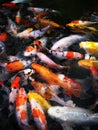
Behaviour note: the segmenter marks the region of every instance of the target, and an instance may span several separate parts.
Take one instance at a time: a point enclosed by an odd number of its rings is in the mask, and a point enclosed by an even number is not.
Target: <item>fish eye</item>
[[[60,113],[60,110],[58,109],[56,109],[56,113]]]

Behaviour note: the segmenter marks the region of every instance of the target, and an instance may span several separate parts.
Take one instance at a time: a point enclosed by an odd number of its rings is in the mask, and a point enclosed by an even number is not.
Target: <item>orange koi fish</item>
[[[34,117],[34,120],[37,126],[40,130],[48,130],[47,121],[46,122],[46,117],[43,110],[41,106],[36,100],[36,99],[33,98],[29,92],[28,94],[28,98],[31,105],[32,116]]]
[[[80,52],[68,51],[59,51],[53,50],[49,50],[49,54],[50,53],[57,58],[59,58],[61,60],[66,59],[71,60],[75,59],[76,60],[82,59],[83,58],[83,54],[79,53]]]
[[[68,83],[63,81],[59,78],[57,74],[54,73],[47,68],[39,64],[37,64],[35,63],[30,66],[34,69],[35,69],[36,72],[45,80],[51,85],[51,84],[54,85],[58,85],[62,87],[65,91],[70,91],[70,93],[77,97],[79,97],[82,92],[81,91],[81,90],[75,88],[75,89],[70,86],[72,85]]]
[[[6,2],[8,3],[3,3],[2,6],[5,7],[10,8],[14,8],[18,5],[16,3]]]
[[[5,65],[7,72],[11,72],[9,73],[13,72],[16,72],[23,69],[31,64],[31,61],[23,61],[19,60],[17,61],[13,61],[5,64]]]
[[[15,20],[15,21],[18,25],[21,21],[21,17],[20,10],[19,10],[16,15]]]
[[[60,25],[57,23],[53,21],[51,21],[47,19],[39,19],[39,24],[43,25],[46,26],[44,25],[48,26],[49,25],[54,28],[65,28],[61,25]]]
[[[2,32],[0,35],[0,41],[4,42],[5,41],[7,40],[8,36],[6,32]]]
[[[27,96],[25,91],[24,88],[20,88],[16,98],[15,104],[16,106],[16,115],[18,122],[20,126],[20,127],[24,126],[28,128],[30,128],[31,127],[28,122],[28,117],[27,104]],[[32,130],[35,130],[33,128],[32,126]]]
[[[43,17],[44,16],[46,16],[50,13],[48,12],[41,12],[37,14],[36,14],[33,19],[37,19],[36,20]]]
[[[58,103],[65,106],[68,105],[67,102],[63,101],[60,97],[59,99],[59,96],[56,95],[54,91],[53,93],[53,90],[52,90],[50,85],[43,83],[35,81],[32,81],[31,84],[35,90],[45,98],[45,99],[57,102]]]

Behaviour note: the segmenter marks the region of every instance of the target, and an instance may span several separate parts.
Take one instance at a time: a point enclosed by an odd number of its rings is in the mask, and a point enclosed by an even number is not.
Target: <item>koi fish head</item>
[[[41,51],[42,48],[42,44],[40,40],[35,40],[34,43],[35,47],[36,45],[37,51]]]
[[[85,42],[80,42],[80,45],[79,43],[80,48],[88,49],[86,48],[91,49],[89,48],[94,49],[96,45],[96,43],[91,41],[92,42],[87,41]]]
[[[24,56],[28,57],[31,56],[35,55],[37,52],[36,47],[32,45],[31,45],[27,47],[26,48],[24,52]]]
[[[20,76],[16,76],[12,81],[11,86],[11,88],[18,89],[19,89],[20,85],[20,80],[21,80]]]
[[[90,69],[90,67],[94,64],[92,63],[96,60],[91,60],[87,59],[89,60],[86,59],[84,60],[80,60],[78,61],[78,65],[84,68],[89,69]]]

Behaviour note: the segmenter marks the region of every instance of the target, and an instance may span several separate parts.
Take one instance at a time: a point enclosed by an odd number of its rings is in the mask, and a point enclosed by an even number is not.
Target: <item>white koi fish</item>
[[[60,51],[68,49],[68,47],[72,45],[73,44],[74,44],[78,41],[86,39],[85,38],[85,36],[77,35],[69,35],[71,36],[64,37],[59,40],[56,42],[54,44],[51,48],[51,50],[60,50]]]
[[[41,37],[47,32],[50,27],[50,25],[47,26],[41,29],[37,30],[35,30],[29,33],[28,36],[29,37],[31,37],[35,39]]]
[[[60,65],[56,63],[51,59],[47,56],[41,52],[38,52],[37,55],[40,60],[44,63],[46,63],[49,67],[54,68],[62,69],[67,67]]]
[[[74,124],[83,125],[91,125],[98,124],[98,113],[95,113],[95,114],[88,110],[82,108],[76,107],[67,107],[63,106],[65,107],[59,106],[53,106],[54,107],[50,107],[48,110],[48,113],[50,117],[56,120],[62,124],[62,123],[67,124],[64,126],[69,125],[70,125],[70,126]]]

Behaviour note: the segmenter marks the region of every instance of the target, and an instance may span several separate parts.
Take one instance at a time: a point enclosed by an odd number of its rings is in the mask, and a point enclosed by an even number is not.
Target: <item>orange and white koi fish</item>
[[[79,53],[80,52],[68,51],[59,51],[53,50],[49,50],[49,53],[56,57],[57,58],[61,60],[66,59],[71,60],[75,60],[73,59],[78,60],[83,58],[83,54]]]
[[[33,80],[32,82],[31,80],[31,85],[32,85],[34,89],[46,99],[50,101],[50,100],[53,101],[54,101],[60,104],[61,105],[66,106],[66,105],[70,106],[68,105],[73,106],[72,104],[68,104],[68,102],[65,102],[63,99],[59,98],[60,97],[56,95],[55,92],[53,92],[52,88],[51,90],[51,85],[46,84],[44,83],[38,82]]]
[[[62,87],[65,91],[70,91],[70,93],[77,97],[79,97],[82,92],[81,91],[83,90],[79,89],[76,89],[75,87],[75,89],[70,86],[72,85],[68,83],[63,81],[59,78],[57,74],[54,73],[44,66],[43,66],[39,64],[37,64],[35,63],[30,66],[34,69],[35,69],[36,72],[45,80],[46,80],[46,82],[50,84],[51,86],[51,84],[54,85],[58,85]]]
[[[14,103],[16,99],[16,97],[18,93],[20,86],[20,80],[21,80],[20,76],[16,76],[16,78],[15,76],[11,83],[11,91],[9,95],[9,101],[10,103]]]
[[[90,41],[86,41],[84,42],[80,42],[79,44],[80,48],[83,48],[86,52],[88,54],[92,56],[98,57],[98,42]]]
[[[5,63],[5,65],[6,71],[11,73],[16,72],[25,68],[31,64],[31,61],[30,60],[26,61],[25,60],[21,61],[23,60],[17,60],[19,61],[14,61],[7,63]]]
[[[29,130],[29,128],[32,127],[32,130],[34,130],[33,127],[34,126],[30,126],[28,122],[28,117],[27,104],[27,95],[24,89],[25,88],[20,88],[16,98],[15,104],[16,106],[16,115],[18,122],[20,126],[20,127],[24,127],[24,126],[28,128],[28,129]]]
[[[55,68],[62,69],[67,68],[67,66],[63,66],[56,63],[51,59],[43,53],[41,52],[39,52],[36,54],[41,61],[46,64],[51,68]]]
[[[0,35],[0,41],[4,42],[5,41],[7,40],[8,36],[6,32],[2,32]]]
[[[41,37],[49,30],[50,26],[50,25],[47,26],[38,30],[35,30],[29,33],[28,36],[28,37],[36,39],[36,38],[40,38]]]
[[[32,115],[34,118],[34,120],[37,126],[40,130],[48,130],[47,121],[46,122],[46,117],[43,110],[41,106],[38,102],[37,100],[36,102],[36,99],[32,97],[31,93],[28,93],[28,97],[31,107]]]
[[[83,93],[85,94],[84,90],[83,90],[82,86],[76,81],[75,80],[68,77],[63,74],[58,74],[58,76],[62,81],[66,82],[71,85],[71,87],[70,90],[67,91],[66,89],[65,93],[66,93],[68,96],[71,96],[72,95],[72,92],[71,91],[73,88],[77,90],[77,95],[79,94],[79,95],[82,95]],[[83,98],[83,97],[80,97],[80,98]],[[82,93],[80,94],[80,93]]]
[[[71,47],[71,45],[76,43],[77,42],[81,40],[84,40],[85,38],[85,36],[77,35],[69,35],[69,36],[61,38],[61,39],[54,43],[54,44],[51,48],[51,50],[59,50],[60,51],[67,50],[70,45]]]
[[[32,28],[28,28],[23,31],[17,34],[16,37],[23,38],[28,38],[28,36],[27,35],[34,29]]]
[[[43,37],[45,36],[42,37],[39,39],[34,40],[33,43],[36,47],[38,52],[39,51],[40,51],[46,47],[48,39],[46,38],[48,37]]]
[[[34,40],[32,44],[26,47],[26,48],[23,53],[24,53],[24,56],[28,57],[38,54],[36,53],[40,51],[44,48],[45,48],[47,42],[47,38],[46,37],[42,37],[42,38]]]
[[[21,20],[21,18],[20,9],[19,12],[18,10],[15,18],[15,22],[18,24],[20,24]]]
[[[68,27],[81,26],[87,26],[95,24],[97,24],[98,22],[94,22],[82,20],[72,20],[74,21],[70,21],[72,22],[65,25]]]
[[[24,56],[29,57],[36,55],[37,51],[36,47],[32,44],[32,45],[27,46],[24,51],[23,54]]]
[[[46,19],[41,19],[40,17],[39,22],[40,25],[42,25],[46,26],[44,25],[48,26],[49,25],[54,28],[64,28],[64,26],[60,25],[57,23],[53,21]]]
[[[8,17],[8,24],[9,32],[12,32],[15,36],[17,33],[17,27],[15,23]]]

